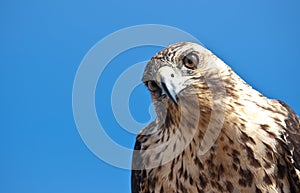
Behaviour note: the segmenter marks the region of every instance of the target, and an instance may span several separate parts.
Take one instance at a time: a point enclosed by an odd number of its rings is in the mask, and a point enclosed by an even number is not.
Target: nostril
[[[171,75],[172,79],[174,76],[173,72]]]

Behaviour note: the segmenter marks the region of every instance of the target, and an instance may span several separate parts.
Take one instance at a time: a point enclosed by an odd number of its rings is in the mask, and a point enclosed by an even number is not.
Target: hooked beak
[[[185,83],[188,78],[184,76],[182,76],[181,72],[173,68],[168,66],[163,66],[165,67],[161,67],[158,71],[157,77],[157,81],[160,85],[162,89],[162,93],[164,94],[170,99],[171,99],[177,106],[178,102],[176,98],[177,94],[186,87],[185,84]]]

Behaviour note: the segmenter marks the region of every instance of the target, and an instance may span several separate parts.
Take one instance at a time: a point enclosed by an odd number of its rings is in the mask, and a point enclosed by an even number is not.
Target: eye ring
[[[152,92],[155,92],[159,90],[160,89],[156,82],[154,81],[147,81],[146,86],[147,84],[148,89]]]
[[[185,67],[189,68],[190,69],[195,69],[197,66],[199,62],[199,58],[197,54],[193,53],[191,53],[187,54],[187,55],[183,57],[182,61]]]

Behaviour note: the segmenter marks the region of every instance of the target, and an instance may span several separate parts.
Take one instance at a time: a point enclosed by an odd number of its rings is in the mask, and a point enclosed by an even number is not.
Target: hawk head
[[[181,42],[169,46],[155,55],[146,66],[142,80],[148,88],[151,94],[152,100],[159,119],[163,119],[168,122],[178,123],[183,116],[184,108],[191,110],[191,109],[195,109],[194,114],[198,115],[194,119],[199,119],[200,112],[204,117],[209,118],[212,108],[224,98],[226,91],[223,77],[227,77],[230,72],[230,68],[208,50],[200,45],[188,42]],[[191,112],[186,113],[191,117]]]

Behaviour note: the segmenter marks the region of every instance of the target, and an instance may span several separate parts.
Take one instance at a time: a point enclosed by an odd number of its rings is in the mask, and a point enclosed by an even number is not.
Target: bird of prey
[[[247,193],[300,193],[300,119],[292,109],[282,101],[269,99],[243,81],[232,69],[210,51],[202,46],[194,43],[182,42],[171,45],[157,53],[146,65],[142,80],[150,91],[152,100],[157,116],[155,120],[137,134],[132,163],[132,175],[131,179],[132,193],[226,193],[236,192]]]

